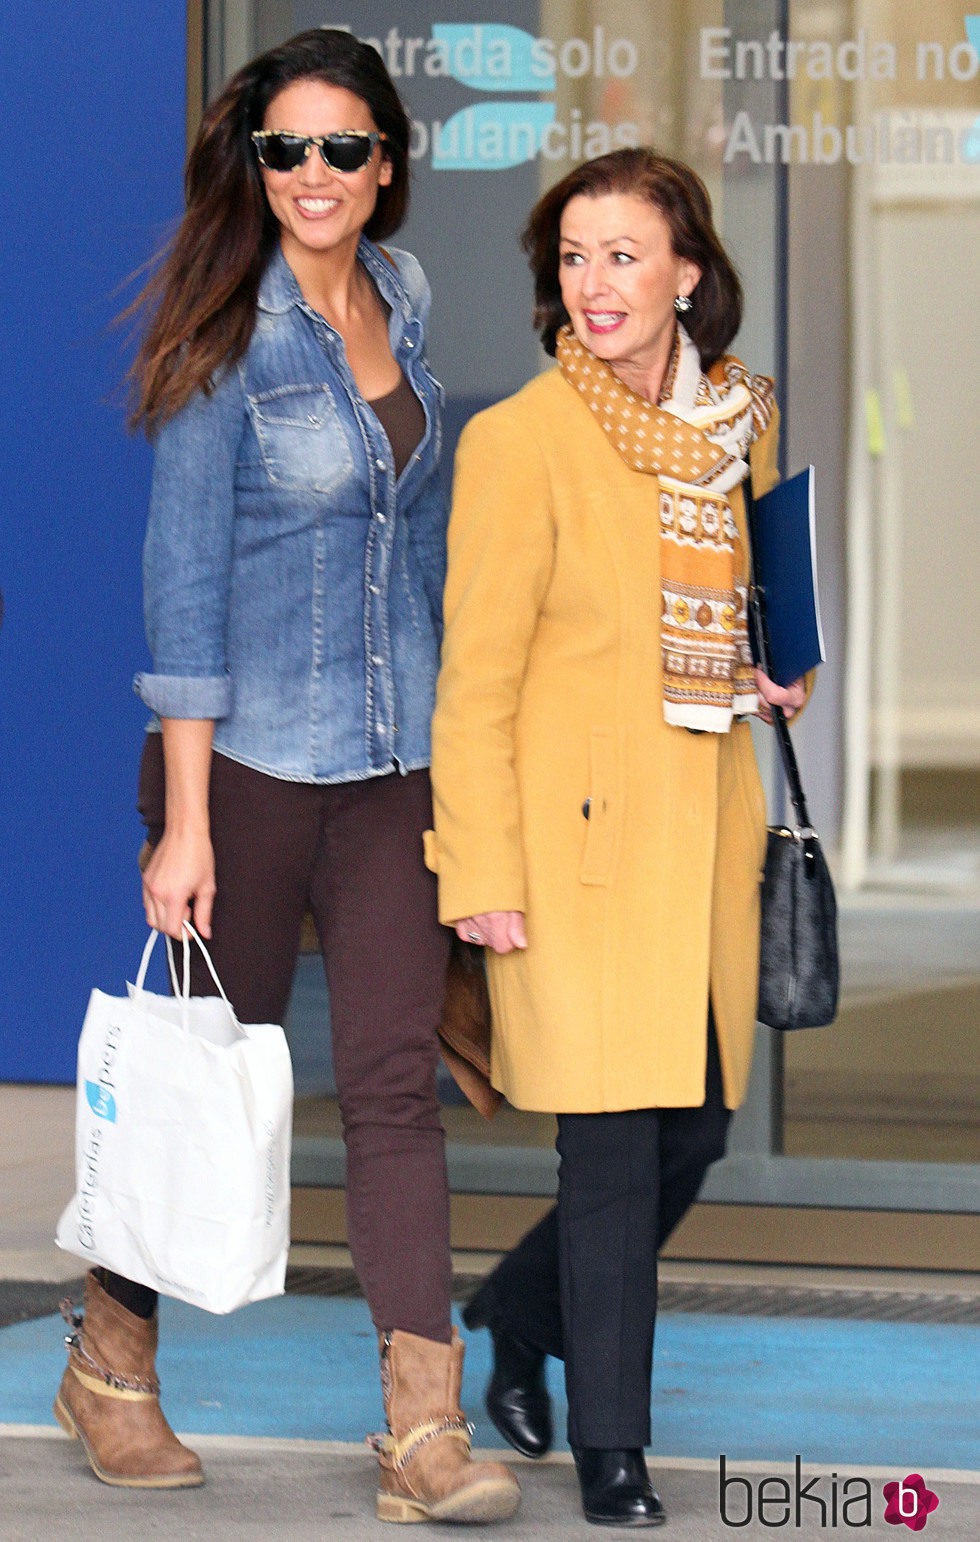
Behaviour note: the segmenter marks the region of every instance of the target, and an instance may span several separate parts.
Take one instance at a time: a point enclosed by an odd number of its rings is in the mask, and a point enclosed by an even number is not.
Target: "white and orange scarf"
[[[746,564],[728,493],[748,475],[748,448],[772,420],[774,400],[773,381],[750,374],[739,360],[727,354],[705,375],[694,343],[680,325],[658,405],[652,403],[620,381],[609,365],[591,353],[566,325],[557,336],[557,358],[564,377],[577,389],[630,469],[658,477],[662,595],[661,638],[665,721],[673,726],[727,733],[734,716],[755,711],[757,704],[747,626]]]

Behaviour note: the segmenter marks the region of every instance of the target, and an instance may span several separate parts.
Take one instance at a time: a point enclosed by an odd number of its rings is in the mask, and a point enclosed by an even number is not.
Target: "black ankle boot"
[[[493,1371],[485,1393],[486,1408],[493,1424],[514,1449],[528,1458],[540,1458],[550,1449],[552,1438],[551,1405],[544,1378],[545,1354],[512,1334],[497,1301],[491,1282],[487,1280],[463,1311],[463,1320],[468,1329],[490,1328],[493,1347]]]
[[[652,1526],[665,1521],[665,1511],[649,1480],[642,1449],[611,1450],[573,1447],[573,1454],[579,1479],[585,1517],[590,1523],[614,1526]]]

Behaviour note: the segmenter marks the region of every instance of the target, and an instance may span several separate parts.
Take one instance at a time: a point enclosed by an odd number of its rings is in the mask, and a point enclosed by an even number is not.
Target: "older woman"
[[[154,313],[136,368],[137,420],[153,434],[156,461],[143,573],[152,671],[137,677],[138,694],[157,716],[145,750],[140,802],[153,851],[143,879],[148,923],[175,937],[191,915],[206,937],[234,1008],[244,1022],[282,1021],[307,908],[314,913],[331,991],[334,1062],[347,1152],[347,1214],[352,1254],[380,1339],[387,1433],[375,1440],[381,1465],[377,1515],[392,1522],[485,1520],[512,1515],[520,1497],[515,1477],[499,1463],[472,1463],[460,1398],[463,1347],[451,1322],[448,1190],[436,1085],[437,1035],[450,940],[437,921],[435,883],[422,862],[421,832],[430,819],[429,730],[439,650],[446,511],[439,484],[439,390],[425,360],[429,286],[412,255],[377,245],[396,232],[407,210],[409,121],[378,53],[341,30],[315,28],[258,57],[233,77],[207,111],[187,169],[188,210],[148,298]],[[202,1481],[199,1458],[177,1441],[161,1410],[154,1367],[156,1295],[141,1284],[101,1271],[87,1278],[86,1309],[55,1404],[59,1422],[82,1440],[98,1477],[128,1487],[183,1487]],[[194,993],[214,989],[201,968]]]
[[[746,719],[764,702],[800,705],[801,682],[784,691],[752,668],[745,623],[746,548],[740,483],[750,472],[760,493],[777,479],[774,389],[726,352],[741,318],[741,286],[713,228],[708,193],[691,169],[643,149],[617,151],[576,169],[539,201],[523,237],[536,282],[536,323],[558,366],[468,424],[459,449],[450,531],[445,638],[433,738],[435,835],[430,857],[439,874],[441,920],[487,946],[493,1015],[492,1080],[516,1107],[558,1113],[558,1208],[498,1267],[467,1312],[469,1326],[490,1325],[497,1357],[487,1405],[504,1435],[529,1456],[546,1450],[551,1431],[541,1369],[545,1352],[564,1356],[570,1430],[587,1519],[604,1524],[656,1524],[664,1514],[646,1471],[658,1245],[694,1199],[708,1165],[722,1154],[730,1111],[743,1099],[750,1068],[757,983],[759,878],[765,850],[765,805]]]

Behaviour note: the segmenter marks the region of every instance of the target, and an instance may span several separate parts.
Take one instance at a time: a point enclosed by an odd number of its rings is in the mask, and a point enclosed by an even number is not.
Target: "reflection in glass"
[[[980,561],[974,473],[980,286],[976,257],[980,235],[980,85],[972,18],[949,0],[924,9],[872,0],[851,5],[797,0],[791,7],[793,37],[811,46],[829,42],[835,54],[834,79],[812,79],[804,68],[792,91],[793,122],[808,133],[810,163],[791,168],[792,259],[790,266],[793,453],[816,462],[826,492],[846,467],[839,546],[829,545],[825,590],[846,593],[847,677],[842,701],[844,814],[840,855],[844,1000],[838,1025],[785,1043],[784,1150],[796,1154],[965,1162],[978,1160],[976,1027],[980,1017],[980,708],[976,659],[976,574]],[[837,62],[847,44],[856,79],[843,81]],[[811,764],[828,748],[808,737]]]

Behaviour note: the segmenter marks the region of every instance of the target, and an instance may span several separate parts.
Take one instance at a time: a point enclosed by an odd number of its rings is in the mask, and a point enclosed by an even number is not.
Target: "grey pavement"
[[[169,1494],[106,1488],[91,1475],[77,1446],[61,1436],[0,1438],[0,1539],[4,1542],[190,1542],[378,1542],[399,1533],[374,1518],[375,1467],[372,1455],[361,1448],[327,1448],[300,1442],[196,1440],[209,1477],[203,1488]],[[567,1458],[536,1464],[514,1460],[524,1493],[521,1509],[511,1522],[473,1529],[421,1525],[410,1536],[481,1536],[515,1542],[593,1542],[610,1532],[587,1525],[580,1514],[575,1473]],[[726,1526],[719,1513],[717,1470],[707,1465],[680,1465],[657,1464],[656,1482],[669,1513],[663,1542],[717,1542],[724,1537],[773,1538],[773,1525]],[[941,1507],[929,1517],[927,1542],[975,1542],[980,1535],[980,1484],[928,1475]],[[884,1523],[881,1485],[891,1475],[868,1469],[875,1506],[872,1527],[862,1527],[858,1535],[902,1540],[906,1530]],[[828,1473],[823,1487],[829,1501],[826,1526],[817,1514],[797,1529],[794,1516],[781,1531],[808,1540],[848,1534],[854,1527],[830,1526]],[[762,1474],[757,1463],[731,1469],[748,1474],[757,1487]]]
[[[203,1488],[170,1494],[108,1488],[93,1477],[78,1446],[55,1430],[20,1431],[0,1425],[0,1542],[260,1542],[390,1542],[397,1530],[374,1519],[375,1464],[366,1447],[224,1437],[191,1438],[205,1462],[208,1480]],[[52,1246],[54,1223],[72,1187],[73,1089],[0,1086],[0,1280],[58,1282],[78,1273],[78,1261]],[[718,1469],[709,1463],[654,1460],[650,1464],[669,1515],[663,1542],[718,1542],[721,1538],[790,1535],[811,1542],[846,1535],[849,1528],[818,1525],[813,1518],[800,1527],[725,1526],[718,1509]],[[610,1532],[587,1525],[580,1514],[575,1473],[567,1458],[557,1457],[539,1465],[513,1459],[525,1494],[519,1514],[509,1523],[462,1532],[507,1542],[595,1542]],[[926,1478],[940,1496],[940,1506],[927,1522],[926,1542],[977,1542],[980,1537],[980,1481],[929,1471]],[[825,1284],[857,1289],[882,1281],[861,1271],[778,1271],[781,1284],[800,1284],[817,1277]],[[881,1483],[902,1474],[868,1469],[875,1505],[872,1524],[857,1534],[902,1542],[907,1529],[883,1522]],[[744,1266],[698,1265],[696,1278],[767,1282],[774,1271]],[[891,1282],[912,1289],[975,1287],[975,1280],[953,1276],[904,1276]],[[349,1254],[340,1249],[296,1249],[292,1261],[323,1266],[349,1266]],[[459,1537],[461,1528],[421,1525],[410,1536]],[[763,1477],[759,1464],[745,1463],[731,1470]],[[664,1273],[686,1277],[687,1267],[673,1262]]]

